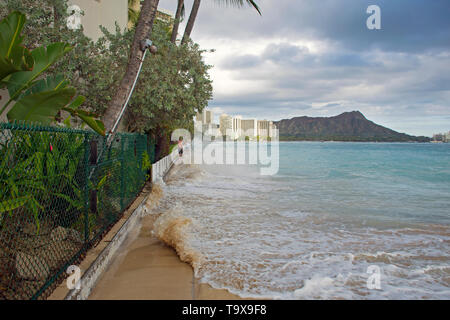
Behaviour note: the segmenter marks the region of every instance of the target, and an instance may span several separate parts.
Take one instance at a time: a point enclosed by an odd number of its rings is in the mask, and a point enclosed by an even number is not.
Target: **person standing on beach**
[[[183,139],[181,136],[178,141],[178,152],[180,157],[184,156],[183,155]]]

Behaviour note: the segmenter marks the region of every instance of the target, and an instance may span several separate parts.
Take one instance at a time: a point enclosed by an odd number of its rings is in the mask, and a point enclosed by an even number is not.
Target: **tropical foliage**
[[[64,212],[69,216],[71,211],[81,209],[83,205],[83,190],[80,186],[80,169],[78,165],[84,154],[84,136],[70,133],[44,132],[32,134],[26,131],[12,131],[9,137],[4,136],[5,132],[2,128],[0,151],[0,185],[1,189],[0,196],[0,227],[5,213],[11,214],[15,209],[23,208],[34,216],[39,231],[40,212]],[[55,207],[54,202],[59,203],[59,208]]]
[[[10,98],[0,111],[0,116],[11,104],[12,106],[7,114],[8,120],[21,120],[46,124],[54,121],[57,115],[62,109],[68,112],[73,116],[80,118],[100,134],[104,134],[104,128],[101,121],[95,120],[92,113],[79,109],[85,98],[81,96],[74,98],[76,91],[74,87],[69,87],[68,82],[62,75],[45,75],[43,74],[63,56],[72,49],[68,44],[61,42],[52,43],[47,46],[40,46],[30,51],[22,45],[23,37],[22,32],[26,19],[25,14],[15,11],[0,22],[0,30],[1,34],[0,43],[0,88],[7,87]]]
[[[129,110],[127,114],[127,126],[129,131],[153,132],[160,127],[170,131],[176,128],[189,128],[192,124],[192,120],[197,111],[202,111],[207,105],[212,96],[212,84],[208,72],[211,66],[205,64],[202,58],[203,51],[195,44],[191,42],[188,46],[177,47],[170,42],[170,35],[167,24],[159,21],[153,27],[153,40],[158,48],[158,54],[145,62],[143,68],[142,73],[135,92],[131,100]]]

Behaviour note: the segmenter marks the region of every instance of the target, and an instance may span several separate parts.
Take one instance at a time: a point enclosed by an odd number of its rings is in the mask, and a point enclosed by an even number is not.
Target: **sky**
[[[450,131],[450,0],[257,0],[262,13],[261,17],[253,8],[246,6],[240,9],[223,5],[214,0],[203,0],[191,36],[204,49],[216,49],[205,54],[205,61],[214,67],[209,71],[214,84],[213,97],[208,108],[213,110],[217,117],[222,113],[260,119],[278,120],[301,116],[334,116],[346,111],[360,110],[369,120],[400,132],[416,135],[430,136],[434,133]],[[366,12],[369,5],[378,5],[381,11],[381,30],[368,30],[366,22],[370,15]],[[160,7],[175,12],[176,0],[160,0]],[[193,0],[185,0],[187,21]],[[183,22],[179,33],[185,31]]]

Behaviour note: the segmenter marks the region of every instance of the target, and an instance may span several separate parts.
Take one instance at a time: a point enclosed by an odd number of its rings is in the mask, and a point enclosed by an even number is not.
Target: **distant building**
[[[439,134],[434,134],[433,137],[433,141],[438,142],[444,142],[445,136],[444,134],[438,133]]]
[[[434,134],[433,133],[432,142],[441,142],[450,143],[450,131],[446,133],[440,133]]]
[[[242,117],[240,116],[235,116],[237,117],[233,117],[233,128],[232,126],[233,134],[234,134],[233,139],[238,139],[242,134]]]
[[[267,120],[258,120],[257,123],[257,135],[261,138],[266,138],[269,136],[269,132],[271,127],[271,122]]]
[[[242,132],[242,136],[243,134],[244,138],[248,137],[251,141],[252,140],[256,138],[258,134],[257,129],[257,120],[255,119],[242,119],[241,122]]]
[[[202,122],[202,124],[211,124],[213,123],[214,115],[212,111],[204,109],[202,113],[197,113],[196,117],[196,121]]]
[[[230,116],[226,114],[222,114],[220,117],[220,122],[219,120],[220,126],[220,131],[223,136],[226,136],[228,132],[233,130],[233,118]]]
[[[174,14],[170,11],[162,8],[158,8],[155,18],[158,20],[169,23],[170,26],[173,27],[174,20]],[[131,7],[134,11],[139,12],[142,4],[142,1],[134,1],[131,5]],[[130,21],[128,24],[128,28],[130,29],[133,27],[133,23]],[[113,0],[108,0],[111,1]]]
[[[233,140],[241,139],[256,140],[259,138],[264,139],[276,137],[276,127],[271,120],[243,119],[240,115],[233,117],[225,113],[220,115],[219,120],[219,124],[218,126],[213,123],[213,114],[210,110],[205,110],[201,113],[197,113],[195,120],[202,123],[203,134],[212,135],[221,135]]]
[[[214,136],[218,135],[218,125],[213,123],[214,119],[214,115],[212,111],[204,109],[202,113],[197,113],[196,118],[195,116],[195,121],[201,123],[202,125],[202,132],[207,135]]]
[[[174,20],[174,14],[170,11],[162,8],[158,8],[158,10],[156,14],[156,19],[169,23],[170,26],[173,27]]]

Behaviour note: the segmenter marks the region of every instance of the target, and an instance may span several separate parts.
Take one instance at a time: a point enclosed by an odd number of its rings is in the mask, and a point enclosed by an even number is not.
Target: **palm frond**
[[[215,0],[216,2],[227,5],[227,6],[242,7],[246,3],[250,6],[254,7],[260,15],[262,15],[258,5],[257,5],[255,1],[251,0]]]

